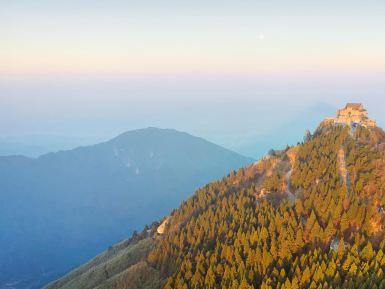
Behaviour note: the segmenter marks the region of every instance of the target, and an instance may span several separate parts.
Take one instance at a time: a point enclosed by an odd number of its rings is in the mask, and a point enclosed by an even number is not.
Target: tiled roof
[[[361,103],[347,103],[346,108],[360,109],[364,107],[363,106]]]

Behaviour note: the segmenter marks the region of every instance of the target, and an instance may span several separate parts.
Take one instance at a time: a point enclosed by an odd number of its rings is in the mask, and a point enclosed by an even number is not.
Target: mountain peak
[[[156,222],[126,242],[124,247],[119,244],[63,278],[49,285],[44,289],[57,289],[80,288],[111,288],[120,289],[130,287],[135,275],[141,279],[140,288],[169,289],[192,288],[242,288],[246,289],[331,288],[385,288],[385,257],[385,133],[378,127],[372,128],[366,111],[361,104],[347,104],[328,124],[296,146],[280,150],[271,150],[268,156],[251,165],[232,172],[227,176],[203,187],[160,222]],[[138,263],[130,256],[141,256],[136,258],[144,261]],[[357,268],[366,268],[363,276]],[[119,264],[135,264],[128,268]],[[125,251],[136,252],[130,255]]]
[[[376,127],[376,121],[368,117],[368,112],[361,103],[347,103],[345,107],[337,111],[337,115],[334,117],[329,117],[324,120],[320,125],[341,125],[356,126],[358,125],[366,127]]]

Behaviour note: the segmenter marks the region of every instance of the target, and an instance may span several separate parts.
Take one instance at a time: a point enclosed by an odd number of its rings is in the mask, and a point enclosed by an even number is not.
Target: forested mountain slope
[[[385,242],[384,237],[385,221],[385,134],[380,128],[366,128],[362,126],[320,125],[318,129],[302,143],[297,146],[274,152],[249,167],[233,172],[227,177],[203,187],[171,214],[163,234],[156,234],[156,223],[151,229],[143,231],[132,243],[153,240],[153,247],[142,261],[156,272],[141,283],[126,282],[103,285],[113,277],[108,276],[97,286],[75,287],[80,278],[74,279],[71,287],[68,278],[64,286],[60,280],[52,284],[48,288],[149,288],[144,282],[158,278],[159,284],[150,288],[178,289],[207,288],[256,289],[341,288],[366,289],[385,288]],[[90,276],[92,270],[88,270],[83,276]]]

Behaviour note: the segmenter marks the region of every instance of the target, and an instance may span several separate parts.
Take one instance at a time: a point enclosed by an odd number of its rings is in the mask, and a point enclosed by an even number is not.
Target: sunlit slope
[[[154,237],[154,248],[149,250],[145,265],[154,269],[163,288],[245,288],[249,289],[324,288],[385,288],[385,259],[384,255],[385,205],[385,133],[379,128],[354,127],[339,125],[322,125],[303,142],[294,147],[289,147],[281,151],[272,151],[268,156],[248,167],[231,173],[226,177],[203,187],[171,214],[162,234],[157,234],[155,226],[150,233],[142,232],[142,238]],[[101,282],[98,288],[131,288],[135,283],[127,279],[125,283],[110,283],[110,287]],[[153,279],[144,279],[140,286]]]

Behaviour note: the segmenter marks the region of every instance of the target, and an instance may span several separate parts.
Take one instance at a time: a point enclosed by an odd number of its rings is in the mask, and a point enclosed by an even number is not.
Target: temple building
[[[328,118],[324,120],[323,124],[340,124],[352,126],[360,125],[366,127],[376,127],[376,121],[368,117],[367,111],[362,104],[358,103],[348,103],[345,108],[337,110],[337,116]]]

